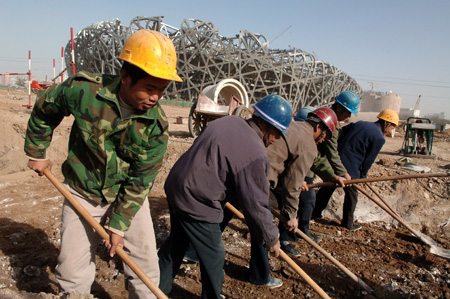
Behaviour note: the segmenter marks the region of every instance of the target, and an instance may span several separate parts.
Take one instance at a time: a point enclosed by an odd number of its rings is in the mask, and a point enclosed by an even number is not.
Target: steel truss
[[[160,31],[172,39],[178,54],[177,70],[184,82],[171,82],[166,91],[166,98],[196,101],[199,93],[207,86],[217,84],[221,79],[233,78],[241,82],[247,90],[251,105],[267,94],[278,94],[292,103],[294,111],[308,105],[326,106],[333,102],[334,97],[344,90],[351,90],[362,96],[362,89],[355,80],[341,70],[326,62],[318,60],[311,54],[296,48],[287,50],[270,49],[267,39],[262,35],[242,30],[236,37],[228,38],[221,35],[213,23],[194,19],[184,19],[179,29],[162,22],[162,17],[135,17],[128,26],[122,25],[118,19],[99,22],[83,29],[74,38],[75,66],[77,71],[82,70],[97,73],[106,73],[117,74],[120,70],[121,63],[117,58],[125,40],[135,31],[144,28]],[[69,40],[65,53],[66,65],[71,62],[71,45]]]

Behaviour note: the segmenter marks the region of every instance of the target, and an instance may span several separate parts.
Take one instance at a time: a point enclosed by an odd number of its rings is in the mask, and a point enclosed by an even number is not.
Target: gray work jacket
[[[170,171],[165,184],[165,190],[168,202],[177,215],[189,219],[211,223],[220,223],[223,219],[223,211],[225,203],[232,198],[237,198],[239,202],[252,236],[259,243],[269,248],[278,242],[278,230],[273,221],[273,217],[269,209],[269,188],[267,177],[269,166],[269,162],[260,129],[252,119],[248,121],[236,116],[226,116],[213,121],[209,124],[195,141],[189,150],[183,154]]]

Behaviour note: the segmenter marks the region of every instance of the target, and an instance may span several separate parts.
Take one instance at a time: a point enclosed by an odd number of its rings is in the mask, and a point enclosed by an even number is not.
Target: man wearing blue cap
[[[342,128],[339,124],[331,138],[318,145],[318,150],[319,154],[312,166],[305,179],[306,184],[312,184],[314,180],[314,174],[318,175],[322,180],[334,182],[341,187],[344,187],[344,180],[352,179],[347,170],[342,163],[338,151],[338,139],[341,133]],[[322,238],[320,236],[310,233],[309,228],[309,223],[312,216],[316,201],[316,197],[322,196],[320,192],[316,195],[316,190],[312,189],[301,193],[299,216],[299,229],[316,242],[319,242]],[[352,91],[347,90],[339,94],[336,99],[331,108],[335,113],[339,122],[345,122],[350,118],[351,114],[357,114],[360,101],[359,97]]]
[[[287,101],[276,95],[268,95],[253,106],[255,112],[252,118],[247,121],[237,116],[228,116],[212,121],[195,141],[189,150],[182,155],[172,168],[165,183],[165,190],[169,205],[171,228],[169,237],[161,247],[158,254],[161,274],[160,289],[167,294],[171,291],[173,280],[181,264],[189,242],[193,245],[198,256],[200,264],[202,285],[202,298],[220,298],[223,281],[224,247],[220,225],[224,217],[224,204],[234,198],[239,202],[251,234],[252,242],[256,242],[278,257],[280,247],[278,230],[273,221],[273,217],[269,209],[269,186],[267,180],[269,165],[266,147],[276,142],[287,129],[292,119],[292,109]],[[281,286],[281,280],[268,276],[264,284],[270,286]]]
[[[295,230],[298,226],[298,215],[300,195],[304,188],[304,179],[308,171],[311,167],[318,153],[317,146],[328,138],[330,138],[335,131],[337,124],[337,116],[331,108],[323,107],[308,113],[306,121],[302,122],[294,122],[289,129],[289,136],[283,136],[283,140],[267,148],[270,162],[270,169],[268,178],[271,188],[271,197],[277,200],[281,215],[285,220],[280,222],[279,227],[280,233],[281,249],[290,255],[297,256],[301,254],[288,241],[296,241]]]

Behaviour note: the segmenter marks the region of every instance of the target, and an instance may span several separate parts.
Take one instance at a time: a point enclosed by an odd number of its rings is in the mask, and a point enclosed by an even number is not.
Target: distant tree
[[[24,87],[26,86],[26,82],[27,82],[26,78],[22,77],[20,77],[16,79],[16,85],[21,86],[19,87]]]

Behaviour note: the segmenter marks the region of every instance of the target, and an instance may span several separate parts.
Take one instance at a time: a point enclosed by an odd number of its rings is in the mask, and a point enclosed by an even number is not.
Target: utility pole
[[[368,82],[371,86],[371,93],[373,93],[374,82],[368,81]]]

